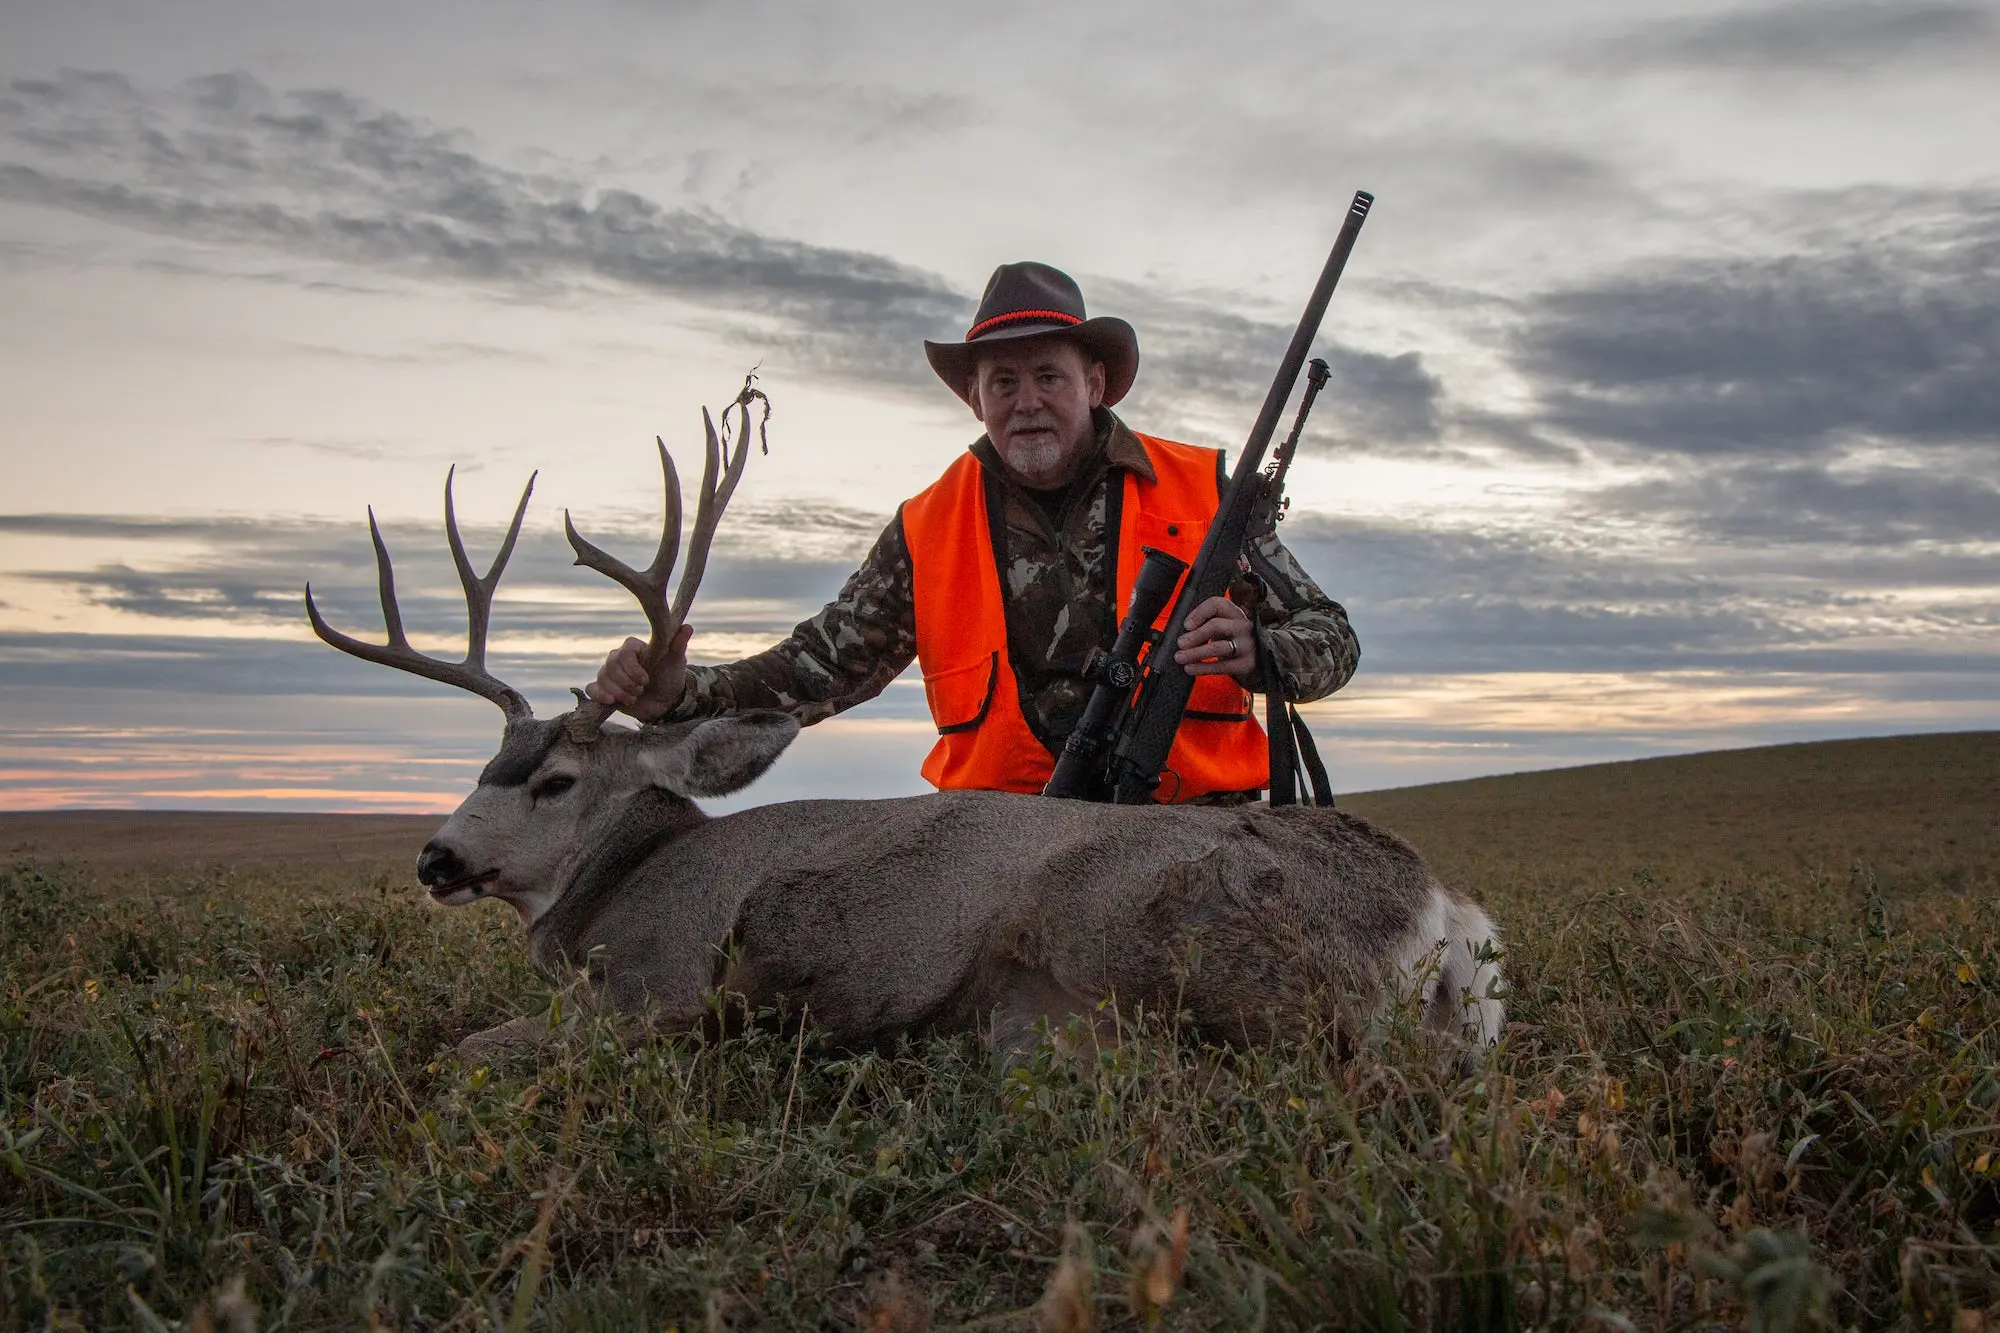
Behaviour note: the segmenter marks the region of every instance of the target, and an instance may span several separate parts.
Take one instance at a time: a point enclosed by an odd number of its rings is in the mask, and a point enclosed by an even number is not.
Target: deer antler
[[[396,596],[392,564],[373,511],[369,508],[369,525],[376,556],[380,598],[388,640],[386,645],[369,644],[331,628],[317,610],[309,584],[304,595],[307,613],[315,633],[328,644],[357,658],[409,672],[472,692],[501,706],[509,721],[532,717],[531,707],[520,693],[487,672],[484,658],[494,591],[517,540],[536,474],[530,476],[498,554],[484,579],[476,576],[464,548],[456,522],[453,489],[454,468],[448,473],[445,491],[446,528],[452,556],[465,595],[468,617],[468,647],[462,662],[447,662],[416,651],[407,640]]]
[[[704,406],[705,462],[694,525],[680,579],[669,606],[666,585],[679,555],[683,506],[677,469],[664,441],[655,436],[664,475],[665,507],[662,537],[651,565],[644,571],[637,571],[580,536],[565,510],[565,530],[579,564],[611,577],[635,597],[647,617],[651,635],[645,657],[649,667],[658,663],[680,629],[696,595],[719,522],[748,462],[751,403],[762,403],[763,411],[758,426],[759,441],[768,453],[765,427],[771,411],[768,397],[754,386],[754,370],[731,405],[723,410],[722,433]],[[580,739],[596,732],[614,709],[573,690],[579,702],[571,717],[570,734]],[[729,412],[733,407],[742,413],[733,451],[729,445]]]

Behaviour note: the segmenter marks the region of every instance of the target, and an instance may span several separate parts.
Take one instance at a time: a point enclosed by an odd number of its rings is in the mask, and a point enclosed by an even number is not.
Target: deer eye
[[[532,790],[531,795],[537,801],[561,796],[575,786],[576,778],[563,773],[551,776],[536,784]]]

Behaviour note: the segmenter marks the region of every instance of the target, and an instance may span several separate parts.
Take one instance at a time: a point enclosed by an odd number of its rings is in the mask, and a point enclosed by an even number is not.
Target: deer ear
[[[641,761],[659,786],[688,797],[716,797],[739,791],[761,777],[798,735],[799,723],[789,715],[778,711],[758,710],[699,722],[690,729],[664,732],[641,750]]]

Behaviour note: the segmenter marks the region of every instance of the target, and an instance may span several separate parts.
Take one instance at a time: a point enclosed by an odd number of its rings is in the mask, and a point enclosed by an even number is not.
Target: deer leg
[[[1476,905],[1456,899],[1448,904],[1445,943],[1437,981],[1426,1015],[1426,1028],[1458,1039],[1464,1045],[1465,1064],[1469,1065],[1499,1040],[1505,1021],[1504,1002],[1491,993],[1499,989],[1501,975],[1497,960],[1498,937],[1490,920]]]
[[[514,1019],[468,1036],[458,1043],[456,1051],[461,1059],[472,1061],[490,1060],[535,1049],[549,1041],[554,1034],[544,1014],[533,1014]]]
[[[1021,969],[1010,973],[992,1012],[989,1044],[997,1067],[1003,1074],[1031,1056],[1042,1037],[1036,1026],[1041,1023],[1057,1052],[1064,1055],[1083,1053],[1094,1058],[1097,1053],[1117,1047],[1117,1030],[1112,1016],[1090,1000],[1061,985],[1045,971]]]

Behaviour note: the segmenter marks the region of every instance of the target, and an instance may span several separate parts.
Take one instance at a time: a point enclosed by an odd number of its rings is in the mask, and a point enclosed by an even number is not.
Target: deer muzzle
[[[442,897],[461,890],[476,890],[499,875],[497,870],[476,872],[469,869],[457,852],[433,839],[421,852],[417,864],[417,875],[420,882],[429,888],[434,897]]]

